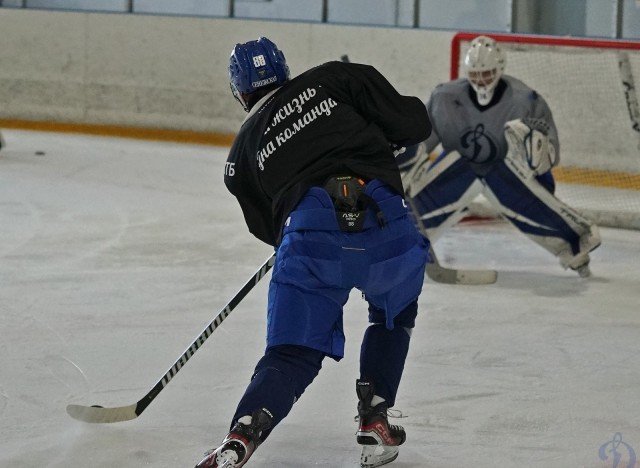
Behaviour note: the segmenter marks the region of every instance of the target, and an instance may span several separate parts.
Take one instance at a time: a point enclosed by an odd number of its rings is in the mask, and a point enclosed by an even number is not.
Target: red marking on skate
[[[365,432],[375,432],[381,439],[384,445],[393,446],[398,445],[396,440],[389,432],[386,425],[381,422],[377,422],[367,426],[365,426],[360,429],[360,431]]]
[[[245,447],[249,448],[249,445],[250,441],[241,435],[236,433],[229,433],[225,439],[224,438],[223,444],[229,441],[236,440],[237,440],[243,443]]]

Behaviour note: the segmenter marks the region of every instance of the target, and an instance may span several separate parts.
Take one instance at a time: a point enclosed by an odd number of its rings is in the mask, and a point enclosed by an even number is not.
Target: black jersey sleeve
[[[270,245],[275,245],[274,231],[276,231],[272,213],[272,202],[260,189],[260,184],[250,163],[251,159],[243,156],[247,150],[243,144],[244,139],[240,138],[235,141],[231,148],[225,169],[224,182],[228,189],[237,199],[250,232],[258,239]]]

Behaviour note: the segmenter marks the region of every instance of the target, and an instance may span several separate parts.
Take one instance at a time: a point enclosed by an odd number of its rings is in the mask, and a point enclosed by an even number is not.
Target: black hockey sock
[[[241,417],[252,414],[256,409],[267,408],[273,416],[271,428],[262,435],[263,441],[277,424],[288,415],[294,403],[303,393],[319,372],[324,355],[323,353],[306,347],[290,345],[270,347],[257,365],[253,377],[242,398],[234,415],[232,425]]]

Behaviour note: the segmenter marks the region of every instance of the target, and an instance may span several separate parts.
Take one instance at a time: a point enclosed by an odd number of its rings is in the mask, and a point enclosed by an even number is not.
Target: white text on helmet
[[[277,77],[274,76],[267,79],[254,82],[250,83],[253,88],[259,88],[275,82],[277,81]]]

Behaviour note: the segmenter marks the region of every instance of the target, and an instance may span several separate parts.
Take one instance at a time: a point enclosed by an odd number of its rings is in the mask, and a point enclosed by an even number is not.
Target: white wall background
[[[255,39],[262,34],[275,41],[284,50],[293,75],[323,62],[338,59],[347,53],[352,61],[369,63],[377,67],[403,94],[414,94],[425,99],[437,83],[448,79],[450,39],[454,33],[408,29],[226,19],[0,9],[0,28],[3,32],[3,46],[0,50],[0,118],[110,124],[223,132],[235,132],[245,114],[229,92],[227,70],[228,57],[235,43]]]
[[[449,79],[452,31],[240,19],[31,10],[27,9],[0,9],[0,27],[4,44],[0,51],[0,119],[12,119],[104,124],[224,133],[236,133],[245,115],[229,91],[227,71],[228,57],[234,45],[264,35],[272,39],[284,50],[294,76],[313,66],[348,54],[352,61],[373,64],[404,94],[412,94],[426,100],[436,84]],[[516,53],[509,53],[507,72],[524,79],[550,101],[561,134],[563,162],[572,165],[640,172],[638,153],[639,134],[632,131],[615,55],[607,62],[595,61],[601,54],[573,61],[567,69],[562,68],[572,56],[555,57],[543,51],[533,68],[543,72],[538,79],[532,74],[529,55],[523,60],[529,71],[519,66]],[[632,64],[636,82],[640,79],[640,54],[635,54]],[[607,157],[614,151],[616,158]]]

